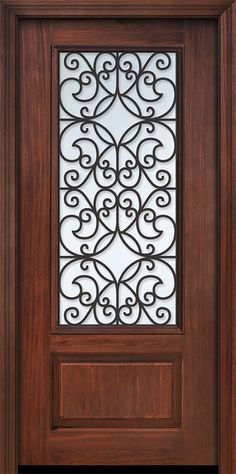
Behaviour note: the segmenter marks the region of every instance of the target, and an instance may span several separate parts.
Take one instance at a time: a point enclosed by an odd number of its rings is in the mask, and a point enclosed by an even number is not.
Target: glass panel
[[[60,270],[59,320],[61,325],[151,325],[176,324],[176,110],[176,64],[177,56],[175,52],[59,52],[59,132],[60,136],[59,177],[60,185],[59,198],[60,240],[59,256]]]

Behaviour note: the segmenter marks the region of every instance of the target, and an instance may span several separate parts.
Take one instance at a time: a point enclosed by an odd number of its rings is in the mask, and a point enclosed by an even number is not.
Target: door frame
[[[0,93],[1,101],[0,124],[0,304],[0,470],[1,474],[16,474],[18,470],[17,441],[17,401],[18,397],[17,384],[17,362],[18,358],[17,329],[17,197],[17,124],[16,120],[17,102],[17,51],[18,23],[21,18],[132,18],[216,18],[218,22],[219,60],[219,87],[218,91],[219,119],[218,127],[219,145],[218,167],[219,177],[218,276],[218,301],[219,353],[218,362],[219,384],[218,390],[219,448],[220,474],[236,474],[236,396],[233,396],[236,385],[236,207],[236,25],[236,0],[150,0],[146,2],[142,0],[60,0],[0,0]]]

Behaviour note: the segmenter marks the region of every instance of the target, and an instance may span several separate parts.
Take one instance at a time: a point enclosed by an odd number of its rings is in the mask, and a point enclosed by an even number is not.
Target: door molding
[[[219,448],[220,474],[236,474],[236,398],[234,394],[236,383],[236,213],[236,32],[236,1],[228,0],[149,0],[147,4],[142,0],[84,0],[80,2],[68,0],[0,0],[0,59],[1,63],[0,78],[1,111],[0,116],[0,251],[0,401],[0,473],[5,474],[16,474],[18,470],[17,449],[17,361],[18,357],[17,330],[17,251],[18,247],[17,230],[17,124],[16,120],[17,102],[17,52],[18,22],[20,18],[99,18],[141,18],[145,17],[194,18],[216,18],[218,22],[219,54],[219,131],[219,191],[218,262],[218,296],[219,358],[218,362],[219,384],[218,390]]]

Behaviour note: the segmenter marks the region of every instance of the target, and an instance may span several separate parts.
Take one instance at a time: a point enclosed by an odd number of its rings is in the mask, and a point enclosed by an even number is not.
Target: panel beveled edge
[[[190,0],[177,1],[165,0],[142,5],[140,1],[123,2],[115,7],[115,1],[99,4],[99,0],[88,3],[65,2],[64,0],[0,0],[0,92],[1,96],[0,125],[0,148],[1,152],[0,169],[0,229],[1,233],[0,260],[0,335],[1,339],[0,350],[0,472],[6,474],[18,474],[17,451],[17,427],[15,409],[17,403],[16,366],[16,354],[17,316],[11,290],[15,286],[17,238],[12,230],[16,222],[16,212],[14,206],[8,207],[13,203],[9,191],[15,178],[13,171],[16,163],[16,154],[13,145],[10,156],[6,152],[6,145],[12,138],[14,146],[14,129],[16,108],[9,93],[14,89],[14,76],[16,68],[15,50],[16,46],[15,35],[18,16],[27,17],[50,17],[75,16],[75,12],[78,17],[115,16],[139,17],[143,15],[147,17],[162,16],[177,18],[185,17],[212,18],[219,18],[219,33],[221,56],[220,74],[224,77],[219,92],[219,103],[224,102],[224,107],[221,111],[222,120],[220,124],[221,185],[220,204],[221,209],[219,270],[221,274],[219,285],[220,297],[220,321],[224,321],[220,347],[220,372],[219,379],[220,407],[223,411],[219,428],[220,434],[220,474],[236,474],[236,409],[233,389],[236,384],[236,325],[234,313],[236,304],[236,279],[234,274],[236,266],[232,267],[232,261],[236,263],[235,230],[232,225],[232,216],[236,217],[236,192],[235,188],[236,174],[236,139],[231,132],[236,129],[235,105],[236,85],[235,70],[236,64],[236,2],[231,0],[194,1]],[[226,149],[223,138],[226,130],[230,146]],[[225,61],[227,44],[231,45]],[[224,389],[227,397],[223,399]],[[11,107],[7,107],[10,101]],[[10,186],[4,186],[10,182]]]
[[[53,416],[51,429],[90,428],[119,428],[121,427],[142,429],[143,428],[181,428],[182,424],[182,352],[173,352],[168,354],[159,352],[154,355],[146,353],[141,355],[133,353],[122,354],[106,353],[99,353],[89,354],[87,353],[51,352],[51,378],[52,382],[51,395],[52,393],[51,402]],[[61,372],[63,365],[70,367],[76,367],[88,370],[88,377],[91,376],[90,368],[93,366],[98,368],[103,366],[104,364],[116,369],[117,365],[138,367],[146,364],[154,369],[157,365],[163,368],[167,365],[171,365],[171,382],[169,386],[170,392],[171,415],[167,417],[157,416],[153,417],[145,416],[141,418],[131,417],[124,416],[116,419],[112,417],[105,418],[84,416],[73,418],[64,417],[61,413],[63,402],[63,398],[61,390],[63,381]],[[101,399],[107,391],[102,388],[102,379],[96,392],[90,391],[87,396],[95,397],[97,401],[100,395]],[[122,388],[122,382],[125,378],[120,377],[120,389],[115,393],[119,394],[126,393]],[[111,393],[106,396],[111,396],[111,400],[114,399],[111,387]],[[83,387],[81,384],[82,397],[83,399]],[[79,381],[77,377],[71,381]],[[113,388],[112,382],[109,378],[109,382]],[[82,411],[84,407],[84,403],[82,400]],[[142,386],[145,391],[145,384],[144,382]],[[80,400],[76,397],[76,404]],[[115,402],[119,405],[118,398]],[[72,390],[73,395],[76,390]]]

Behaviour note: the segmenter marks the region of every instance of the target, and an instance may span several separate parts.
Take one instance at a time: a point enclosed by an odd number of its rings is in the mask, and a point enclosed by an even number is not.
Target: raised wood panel
[[[172,378],[173,364],[168,362],[164,363],[114,363],[116,364],[108,363],[62,363],[59,368],[60,372],[60,414],[61,418],[125,418],[129,419],[138,418],[170,418],[172,414]],[[104,399],[103,393],[108,394],[108,399]]]
[[[157,356],[145,356],[141,359],[131,355],[125,358],[110,355],[84,356],[80,354],[52,354],[52,366],[53,372],[52,377],[54,381],[52,402],[54,416],[53,427],[77,427],[86,426],[87,422],[89,427],[94,426],[141,426],[175,427],[180,425],[181,417],[181,359],[180,354]]]

